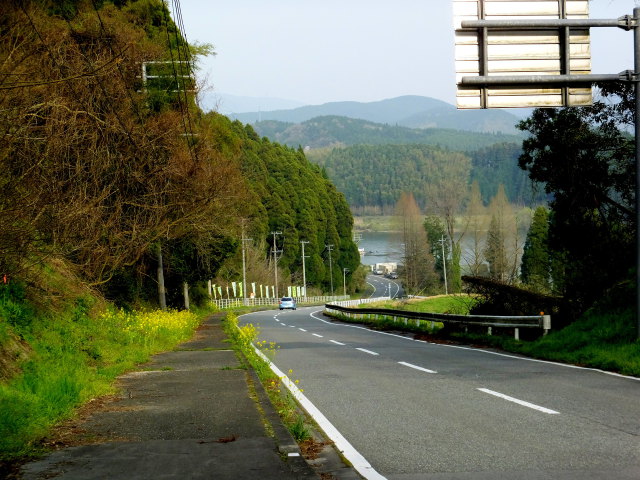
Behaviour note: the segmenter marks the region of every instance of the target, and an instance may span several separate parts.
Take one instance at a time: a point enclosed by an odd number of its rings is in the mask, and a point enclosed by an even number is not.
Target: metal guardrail
[[[223,299],[211,300],[212,304],[216,305],[220,309],[236,308],[244,306],[278,306],[280,298],[249,298],[245,299],[241,298],[233,298],[231,299]],[[348,296],[313,296],[308,297],[293,297],[299,305],[321,305],[327,302],[338,302],[343,301],[349,298]]]
[[[373,303],[382,301],[386,301],[390,300],[390,297],[375,297],[371,298],[366,298],[350,300],[334,301],[330,303],[333,305],[345,307],[349,307],[361,304],[369,303]]]
[[[502,328],[515,328],[514,337],[519,340],[519,328],[542,328],[545,336],[551,328],[551,317],[547,315],[527,316],[492,316],[470,315],[461,315],[415,312],[400,310],[372,308],[352,308],[334,303],[326,303],[325,308],[325,314],[332,315],[338,313],[346,314],[347,318],[353,318],[375,320],[381,317],[392,318],[394,322],[399,319],[416,320],[417,324],[422,321],[449,323],[466,326],[486,326],[491,336],[493,327]]]

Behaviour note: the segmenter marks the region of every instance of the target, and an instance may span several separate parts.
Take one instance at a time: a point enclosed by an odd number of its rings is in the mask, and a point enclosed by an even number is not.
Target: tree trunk
[[[159,305],[162,310],[166,310],[166,294],[164,278],[163,267],[163,263],[162,250],[161,243],[158,243],[156,248],[157,254],[157,277],[158,289]]]
[[[183,282],[183,287],[184,305],[186,310],[190,310],[189,301],[189,287],[187,281]]]

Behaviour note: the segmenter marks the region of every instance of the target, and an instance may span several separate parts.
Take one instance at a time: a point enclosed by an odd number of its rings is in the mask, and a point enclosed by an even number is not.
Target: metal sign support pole
[[[634,29],[634,72],[635,92],[635,151],[636,173],[636,189],[635,193],[636,207],[636,318],[638,330],[636,335],[640,340],[640,8],[634,8],[633,14],[635,22]]]

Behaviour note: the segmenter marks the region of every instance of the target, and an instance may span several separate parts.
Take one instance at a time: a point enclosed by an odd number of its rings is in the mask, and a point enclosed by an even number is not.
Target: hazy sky
[[[404,95],[420,95],[433,97],[454,104],[455,96],[452,0],[239,0],[214,2],[210,0],[181,0],[181,10],[188,40],[214,44],[217,56],[203,60],[201,75],[208,75],[208,83],[215,92],[242,96],[283,98],[311,104],[348,100],[373,101]],[[633,68],[633,33],[614,28],[592,29],[593,73],[614,73]],[[632,13],[633,8],[640,0],[591,0],[591,18],[613,18]]]

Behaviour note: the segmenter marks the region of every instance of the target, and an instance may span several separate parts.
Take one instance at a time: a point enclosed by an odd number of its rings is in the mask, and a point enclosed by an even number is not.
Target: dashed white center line
[[[559,414],[559,412],[543,407],[521,400],[488,389],[482,388],[478,388],[478,390],[483,392],[503,399],[523,406],[549,414]]]
[[[437,373],[437,371],[431,370],[421,367],[405,362],[397,362],[400,364],[416,370],[422,371],[426,373],[435,374]]]
[[[288,326],[291,328],[295,328],[295,326],[293,325]]]
[[[315,333],[312,334],[312,335],[317,337],[319,338],[323,338],[323,336]]]
[[[343,346],[347,344],[345,344],[334,340],[330,340],[330,342],[335,344]]]
[[[282,323],[279,324],[282,326],[288,326],[286,324]]]
[[[302,328],[299,328],[299,330],[303,332],[307,332],[308,331]]]
[[[378,356],[379,354],[375,352],[362,348],[357,348],[355,349],[371,355]]]

